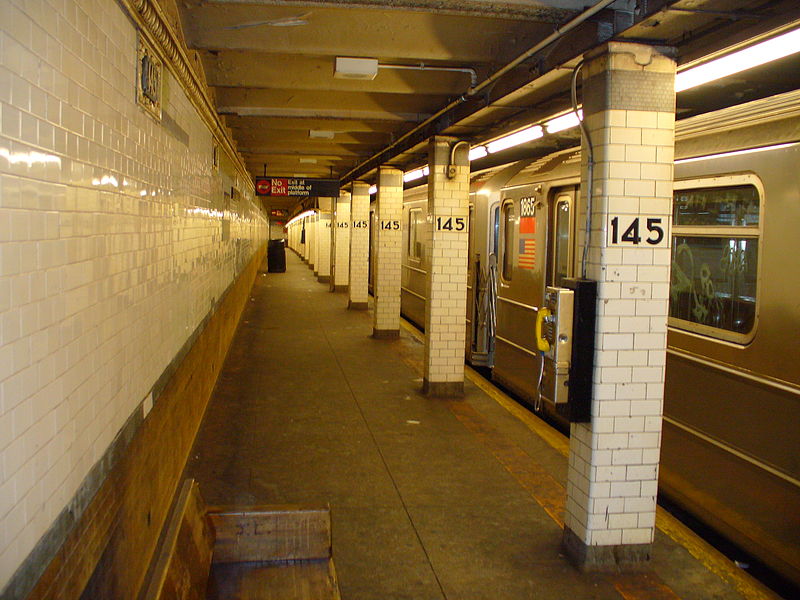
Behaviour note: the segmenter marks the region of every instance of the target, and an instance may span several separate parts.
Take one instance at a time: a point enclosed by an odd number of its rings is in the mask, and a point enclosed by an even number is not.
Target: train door
[[[468,310],[472,320],[469,322],[467,355],[470,363],[475,366],[491,367],[493,362],[495,327],[495,309],[497,293],[497,261],[500,226],[500,206],[498,202],[490,203],[484,199],[484,204],[479,206],[480,223],[472,224],[475,214],[474,205],[471,210],[470,257],[471,257],[469,279],[471,286],[468,302]],[[483,252],[474,250],[482,245]]]
[[[534,333],[538,307],[542,305],[549,271],[548,249],[550,204],[552,199],[542,185],[534,184],[507,188],[502,192],[499,217],[498,276],[493,378],[533,404],[538,401],[538,382],[543,363],[537,347]]]
[[[474,221],[475,217],[475,205],[471,201],[469,205],[468,226],[467,276],[466,321],[467,329],[465,339],[466,344],[465,349],[466,355],[471,362],[470,354],[474,344],[473,338],[476,325],[476,321],[475,298],[478,293],[480,275],[480,254],[476,252],[475,233]]]

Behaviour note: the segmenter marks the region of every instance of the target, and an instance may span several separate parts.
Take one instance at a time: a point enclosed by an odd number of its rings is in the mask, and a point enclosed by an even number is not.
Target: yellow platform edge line
[[[678,544],[682,546],[706,568],[730,584],[747,600],[780,600],[780,597],[742,570],[736,567],[732,561],[699,537],[686,526],[661,507],[657,507],[656,520],[656,527]],[[492,384],[470,367],[465,364],[465,376],[475,385],[563,456],[567,457],[569,453],[569,438],[557,431]],[[405,319],[401,319],[401,325],[410,335],[420,341],[424,341],[424,334]]]

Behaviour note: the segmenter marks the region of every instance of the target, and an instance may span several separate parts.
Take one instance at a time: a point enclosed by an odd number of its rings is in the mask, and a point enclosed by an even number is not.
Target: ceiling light
[[[297,215],[286,223],[286,227],[306,217],[311,216],[315,214],[315,210],[308,210]]]
[[[299,159],[299,163],[304,164],[316,164],[318,159],[314,158],[306,158],[302,157],[300,158]]]
[[[692,68],[687,69],[677,74],[675,80],[675,87],[676,93],[682,91],[785,57],[800,51],[800,28],[786,33]]]
[[[469,151],[468,156],[468,160],[471,161],[479,159],[487,156],[488,152],[486,146],[478,146],[472,147]]]
[[[375,185],[371,185],[368,190],[370,195],[372,195],[376,193],[377,191],[377,186]]]
[[[422,167],[419,168],[405,173],[404,172],[403,179],[404,182],[408,182],[420,179],[424,176]]]
[[[372,80],[376,77],[378,70],[378,60],[369,58],[361,58],[335,57],[335,65],[334,78],[347,79]]]
[[[316,139],[334,139],[334,131],[330,130],[317,130],[311,129],[313,130],[309,130],[309,138]]]
[[[526,128],[518,132],[499,138],[485,145],[489,153],[494,153],[543,137],[543,130],[541,126],[535,125]]]
[[[581,108],[576,112],[570,112],[545,122],[544,125],[548,134],[556,133],[562,131],[578,126],[583,116],[583,112]]]

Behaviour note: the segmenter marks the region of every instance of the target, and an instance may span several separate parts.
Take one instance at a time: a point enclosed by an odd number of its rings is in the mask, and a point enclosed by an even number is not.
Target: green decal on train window
[[[727,186],[676,190],[674,196],[669,317],[671,325],[734,341],[746,341],[746,337],[755,328],[758,277],[760,194],[754,185]]]

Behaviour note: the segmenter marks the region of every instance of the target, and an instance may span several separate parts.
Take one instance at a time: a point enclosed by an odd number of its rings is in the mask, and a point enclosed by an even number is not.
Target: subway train
[[[794,584],[800,586],[800,90],[681,120],[676,123],[673,218],[666,235],[671,235],[671,267],[660,493]],[[534,408],[559,419],[554,403],[542,402],[539,392],[542,365],[534,334],[538,307],[543,305],[545,289],[580,273],[580,148],[571,148],[539,159],[523,160],[472,175],[470,202],[469,270],[466,362],[489,369],[492,378]],[[403,219],[402,314],[420,327],[424,326],[428,250],[425,237],[427,188],[423,185],[405,190]],[[520,214],[532,197],[536,204],[535,257],[520,244]]]

